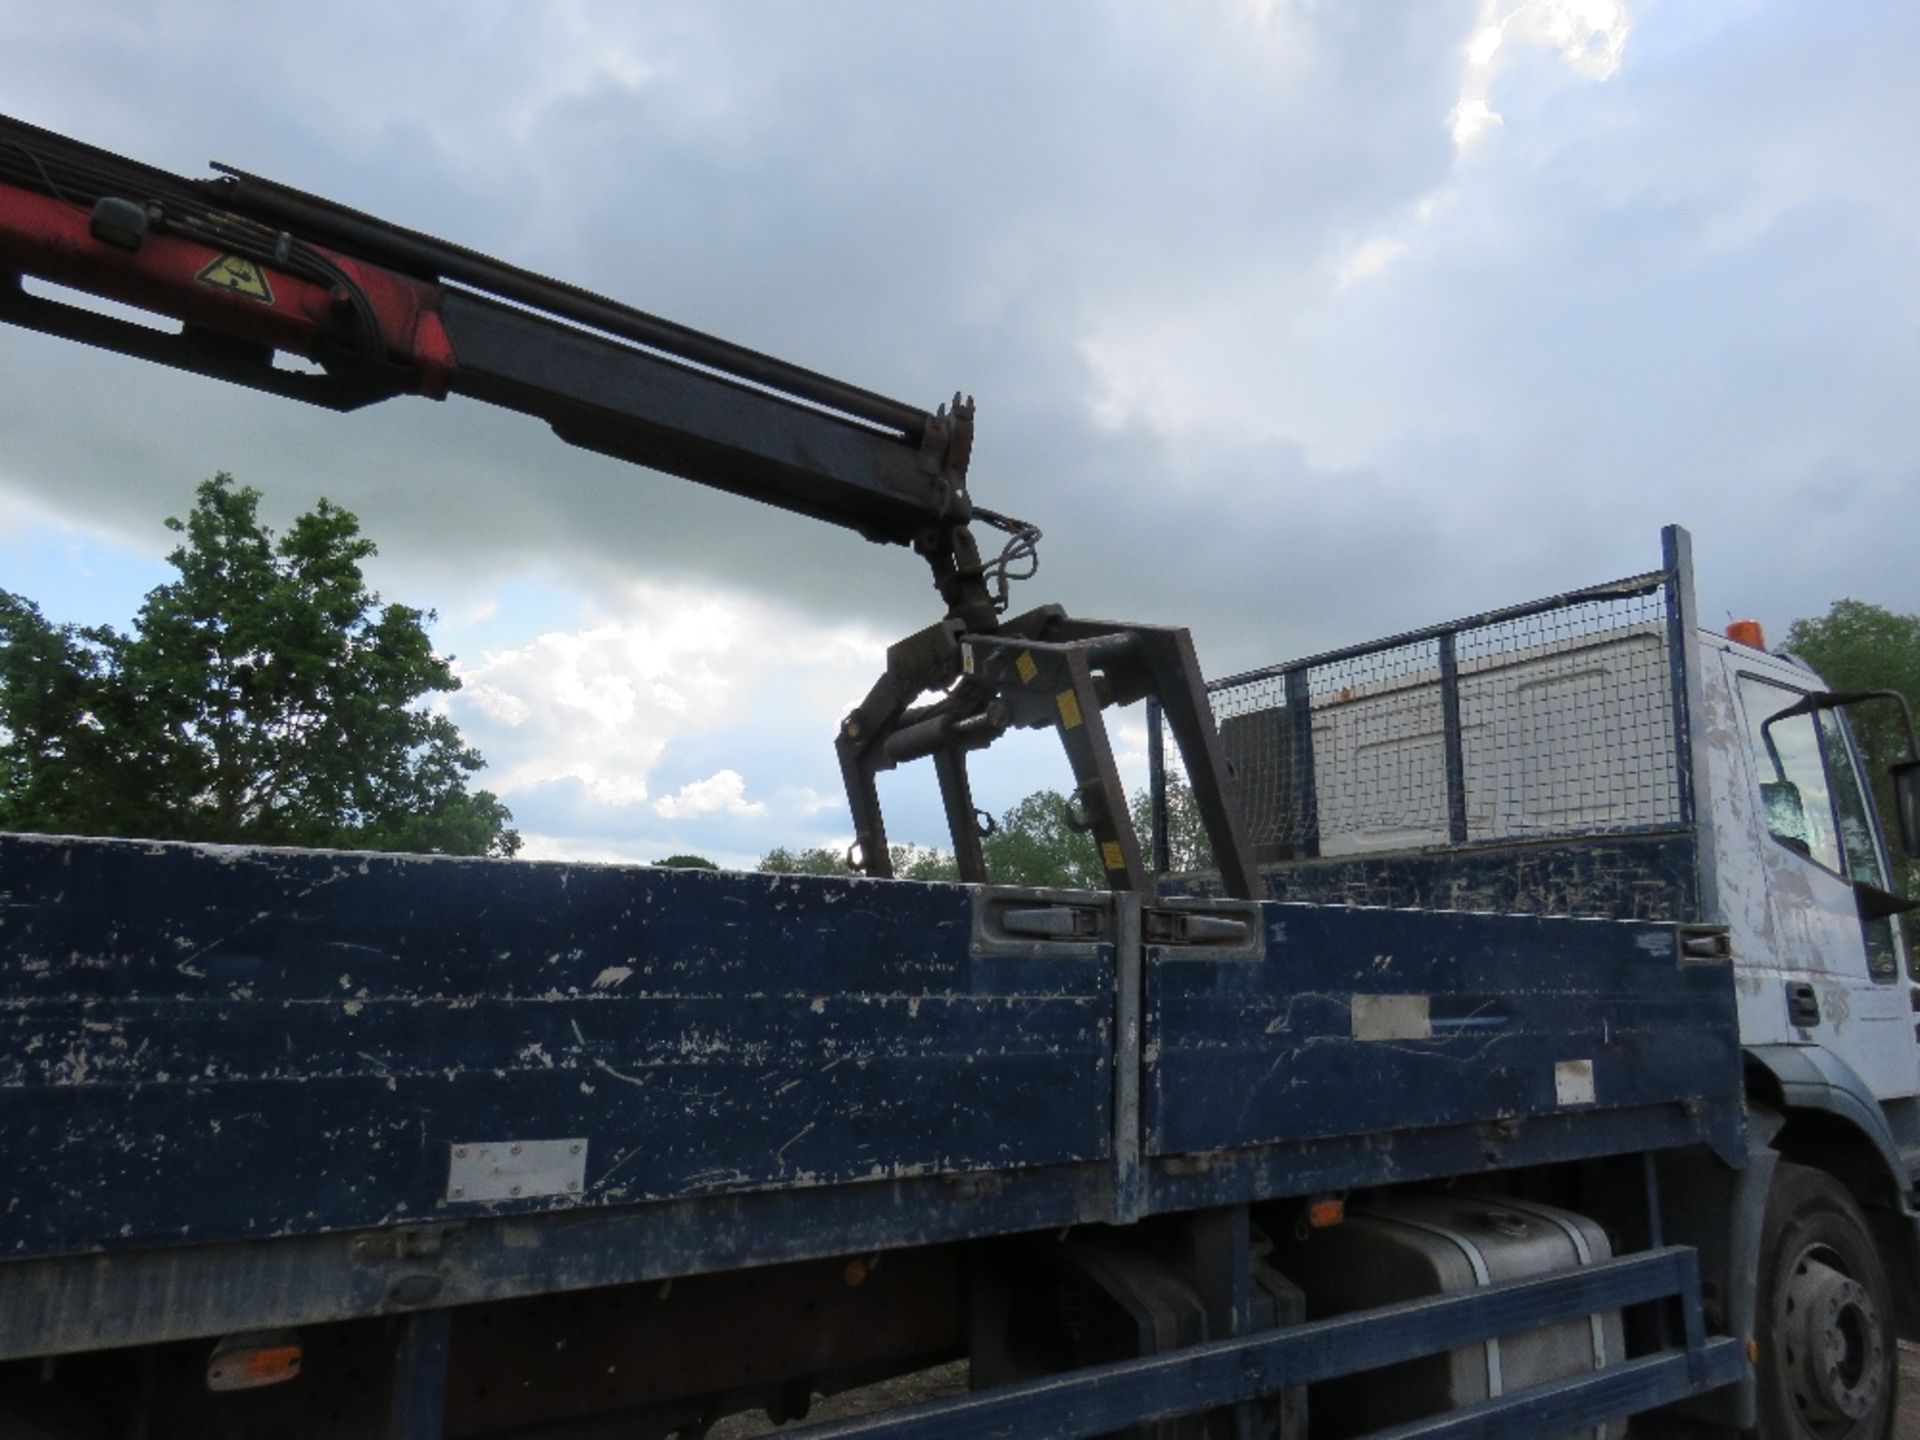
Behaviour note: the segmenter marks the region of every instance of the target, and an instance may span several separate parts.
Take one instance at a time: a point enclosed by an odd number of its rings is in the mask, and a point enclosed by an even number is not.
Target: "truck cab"
[[[1889,902],[1891,858],[1870,785],[1843,708],[1802,709],[1809,697],[1827,692],[1823,680],[1803,663],[1711,632],[1700,636],[1701,672],[1711,759],[1709,767],[1714,898],[1735,958],[1742,1039],[1749,1047],[1817,1046],[1857,1077],[1863,1091],[1884,1106],[1920,1095],[1920,1044],[1915,1035],[1914,986],[1906,979],[1904,918]]]
[[[1747,1047],[1816,1047],[1854,1076],[1861,1096],[1883,1107],[1920,1096],[1920,989],[1906,977],[1906,902],[1892,893],[1891,850],[1846,712],[1881,696],[1839,696],[1800,658],[1766,651],[1757,624],[1736,622],[1737,639],[1704,628],[1676,629],[1691,600],[1656,594],[1639,577],[1586,591],[1214,683],[1213,698],[1270,893],[1287,898],[1690,921],[1723,927],[1737,982],[1741,1039]],[[1685,833],[1694,843],[1681,855],[1664,839]]]
[[[1877,1435],[1888,1421],[1894,1332],[1920,1334],[1914,1193],[1920,1158],[1920,989],[1907,976],[1907,901],[1893,893],[1890,845],[1847,716],[1855,705],[1903,700],[1887,693],[1837,694],[1797,656],[1769,652],[1751,621],[1719,634],[1697,623],[1687,534],[1669,526],[1659,570],[1211,682],[1213,707],[1269,899],[1294,903],[1672,922],[1689,929],[1688,954],[1727,965],[1735,998],[1746,1107],[1743,1167],[1664,1160],[1666,1233],[1701,1249],[1715,1326],[1753,1341],[1755,1388],[1735,1423],[1769,1436]],[[1902,844],[1912,850],[1920,764],[1895,766]],[[1817,1309],[1835,1322],[1816,1336],[1798,1318]],[[1660,1064],[1662,1044],[1638,1051],[1639,1067]]]

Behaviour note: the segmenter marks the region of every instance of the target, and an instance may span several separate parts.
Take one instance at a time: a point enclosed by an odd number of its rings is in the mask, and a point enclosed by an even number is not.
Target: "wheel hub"
[[[1789,1381],[1797,1407],[1808,1421],[1858,1421],[1871,1413],[1881,1397],[1885,1357],[1882,1327],[1872,1296],[1861,1284],[1809,1253],[1796,1263],[1784,1291],[1784,1327]]]

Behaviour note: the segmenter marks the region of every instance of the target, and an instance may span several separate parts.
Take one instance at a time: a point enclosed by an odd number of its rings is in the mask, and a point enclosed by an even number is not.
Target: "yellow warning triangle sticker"
[[[243,257],[232,255],[221,255],[197,273],[196,278],[199,282],[215,287],[229,290],[269,305],[274,304],[274,298],[264,272],[256,263]]]

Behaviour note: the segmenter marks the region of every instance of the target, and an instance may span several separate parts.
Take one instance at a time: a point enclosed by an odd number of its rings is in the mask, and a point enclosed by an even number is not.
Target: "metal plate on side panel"
[[[1385,995],[1356,994],[1351,997],[1351,1031],[1353,1040],[1367,1042],[1418,1040],[1430,1039],[1433,1033],[1430,1012],[1430,997],[1423,994]]]
[[[1593,1062],[1589,1059],[1556,1062],[1554,1069],[1556,1100],[1560,1106],[1587,1105],[1596,1104],[1597,1096]]]
[[[450,1202],[480,1202],[547,1197],[579,1196],[584,1184],[588,1142],[584,1137],[568,1139],[454,1143],[450,1148],[449,1178],[445,1199]]]

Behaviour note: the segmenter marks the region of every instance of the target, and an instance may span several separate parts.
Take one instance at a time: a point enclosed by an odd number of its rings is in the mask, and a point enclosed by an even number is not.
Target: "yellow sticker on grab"
[[[1030,652],[1022,652],[1015,661],[1015,669],[1022,682],[1030,684],[1036,677],[1038,667]]]
[[[1104,841],[1100,847],[1105,868],[1110,871],[1120,871],[1125,869],[1125,861],[1121,846],[1115,841]]]
[[[1056,703],[1061,719],[1061,728],[1070,730],[1083,724],[1083,718],[1075,693],[1070,689],[1059,692],[1056,697]]]

